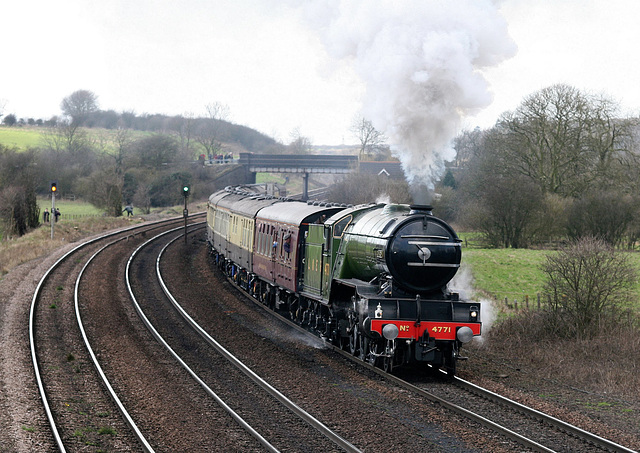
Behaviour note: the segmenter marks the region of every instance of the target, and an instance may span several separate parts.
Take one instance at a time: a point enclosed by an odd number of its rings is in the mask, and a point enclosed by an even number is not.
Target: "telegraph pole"
[[[54,238],[54,234],[55,214],[55,195],[57,191],[57,181],[53,181],[52,183],[51,181],[51,189],[50,187],[51,197],[52,203],[51,212],[49,216],[51,228],[51,237],[52,241]]]

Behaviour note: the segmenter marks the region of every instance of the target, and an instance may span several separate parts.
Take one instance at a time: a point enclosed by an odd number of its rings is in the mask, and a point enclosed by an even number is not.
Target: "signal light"
[[[51,182],[51,189],[50,189],[52,193],[58,192],[57,191],[57,182]]]
[[[189,186],[184,186],[183,189],[183,194],[185,198],[189,196],[189,190],[190,190]]]

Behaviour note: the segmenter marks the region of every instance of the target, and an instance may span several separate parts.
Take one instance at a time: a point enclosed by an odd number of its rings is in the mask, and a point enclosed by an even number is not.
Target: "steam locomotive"
[[[457,272],[461,259],[461,244],[454,230],[445,222],[432,215],[431,207],[394,204],[376,204],[352,206],[313,202],[301,202],[229,187],[210,196],[207,208],[207,240],[215,263],[240,287],[270,308],[288,312],[292,319],[313,330],[361,359],[391,372],[395,367],[414,362],[424,362],[435,368],[444,368],[450,376],[455,374],[461,346],[481,334],[480,307],[478,303],[461,300],[458,293],[448,291],[447,284]]]

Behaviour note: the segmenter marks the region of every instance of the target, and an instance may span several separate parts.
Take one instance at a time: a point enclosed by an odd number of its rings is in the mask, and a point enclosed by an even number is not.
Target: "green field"
[[[0,126],[0,144],[4,145],[10,148],[14,147],[24,151],[30,147],[39,147],[43,146],[43,139],[42,134],[51,129],[46,127],[24,126],[23,127],[17,126],[12,127]],[[107,149],[114,143],[115,137],[118,131],[96,128],[94,129],[85,129],[90,135],[91,139],[100,143],[106,145]],[[144,131],[131,131],[132,138],[138,138],[151,135],[151,133]]]
[[[540,267],[545,263],[547,255],[557,252],[546,250],[512,249],[482,249],[481,248],[463,248],[462,257],[463,267],[467,267],[470,271],[473,279],[473,287],[476,292],[475,297],[488,297],[495,300],[502,301],[506,298],[511,302],[515,299],[521,304],[528,295],[531,304],[536,304],[537,298],[543,289],[545,276]],[[620,252],[628,254],[630,261],[640,276],[640,252]],[[630,296],[632,303],[640,294],[640,278]]]
[[[0,144],[4,145],[10,148],[15,147],[21,149],[26,149],[30,147],[36,147],[41,145],[41,133],[44,128],[32,127],[12,127],[0,126]]]
[[[543,264],[548,251],[521,249],[489,249],[463,248],[462,261],[464,266],[469,266],[474,282],[474,287],[489,297],[503,301],[506,296],[510,300],[516,299],[522,301],[525,295],[529,296],[530,300],[535,301],[538,293],[542,291],[544,276],[539,267]]]

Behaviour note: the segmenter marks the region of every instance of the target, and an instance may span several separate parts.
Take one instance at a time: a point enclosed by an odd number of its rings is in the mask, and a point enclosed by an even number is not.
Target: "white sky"
[[[46,118],[60,113],[61,99],[79,89],[88,89],[97,94],[100,108],[148,113],[204,115],[206,103],[220,102],[229,106],[232,121],[257,129],[287,143],[294,128],[317,144],[355,143],[349,129],[353,117],[360,111],[365,86],[348,63],[331,61],[316,34],[288,5],[295,0],[60,0],[34,0],[5,4],[0,15],[3,66],[0,70],[0,101],[5,104],[4,114],[14,113],[18,117]],[[528,95],[554,83],[567,83],[581,90],[606,94],[619,102],[626,116],[640,113],[640,61],[638,57],[640,2],[634,0],[504,0],[498,5],[518,50],[516,56],[485,72],[495,101],[475,118],[465,118],[463,127],[491,127],[503,111],[514,109]]]

